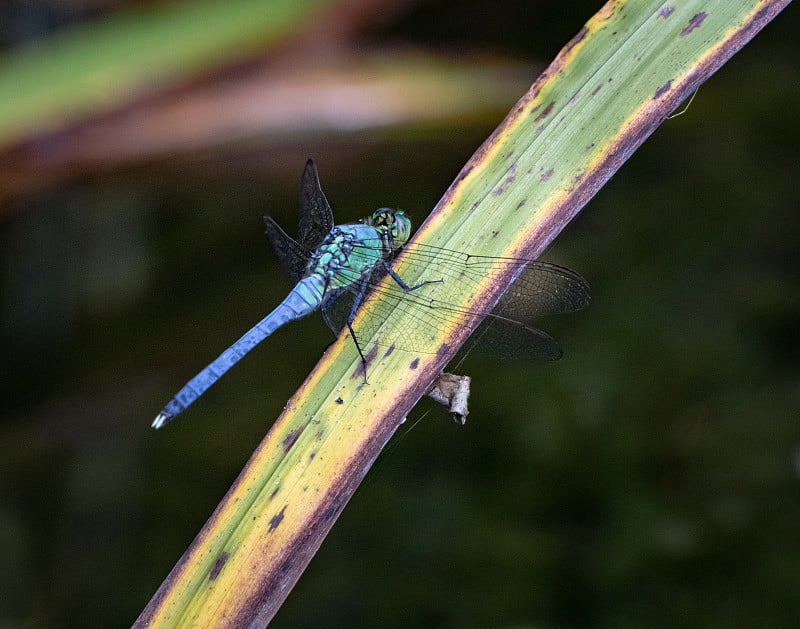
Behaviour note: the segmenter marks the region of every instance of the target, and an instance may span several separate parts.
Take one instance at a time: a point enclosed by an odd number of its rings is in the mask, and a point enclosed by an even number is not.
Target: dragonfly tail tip
[[[162,427],[172,419],[172,415],[169,414],[162,411],[157,416],[152,424],[153,429],[158,429]]]

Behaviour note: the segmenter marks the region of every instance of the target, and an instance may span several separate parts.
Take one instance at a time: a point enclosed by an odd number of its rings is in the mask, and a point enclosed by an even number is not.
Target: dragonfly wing
[[[336,336],[345,326],[355,298],[355,292],[342,287],[325,298],[321,309],[325,323]]]
[[[556,340],[544,332],[536,328],[520,322],[489,315],[480,325],[467,343],[466,354],[477,351],[483,355],[504,359],[530,359],[544,361],[556,361],[562,357],[562,349]]]
[[[589,286],[579,274],[558,265],[516,258],[490,258],[412,243],[404,248],[395,270],[405,283],[419,288],[407,292],[396,282],[388,280],[378,284],[371,277],[372,292],[378,292],[369,316],[357,318],[354,328],[361,344],[372,341],[410,351],[424,351],[437,338],[447,335],[447,328],[471,325],[486,318],[486,322],[478,337],[478,348],[496,356],[521,357],[555,360],[561,356],[560,348],[555,340],[531,324],[533,320],[545,315],[575,311],[587,306],[590,299]],[[474,292],[487,282],[511,272],[518,276],[509,293],[503,297],[492,312],[462,309],[452,304],[451,299],[459,294]],[[330,326],[337,331],[343,327],[351,308],[332,302],[323,307]],[[395,309],[404,311],[407,315],[400,324],[400,318],[393,316]]]
[[[289,236],[285,232],[271,216],[264,215],[265,232],[281,264],[293,283],[297,282],[303,277],[307,262],[311,254],[308,249]]]
[[[315,250],[334,227],[334,221],[331,207],[321,188],[317,169],[313,160],[309,159],[306,164],[301,183],[299,203],[300,209],[298,240],[300,244],[309,250]]]
[[[492,313],[503,317],[525,322],[531,322],[544,316],[574,312],[584,308],[590,303],[590,289],[584,278],[574,271],[565,267],[540,261],[532,261],[527,263],[518,277],[498,303]]]

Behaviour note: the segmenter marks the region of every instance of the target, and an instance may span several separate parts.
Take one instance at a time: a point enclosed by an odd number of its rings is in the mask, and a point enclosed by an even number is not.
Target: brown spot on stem
[[[554,168],[549,168],[547,171],[543,172],[540,176],[540,181],[545,182],[549,180],[552,176],[554,172]]]
[[[701,12],[694,15],[689,21],[686,27],[682,29],[679,35],[682,37],[690,33],[701,25],[707,16],[706,12]]]
[[[659,10],[658,17],[662,18],[666,18],[670,16],[674,11],[674,7],[666,5]]]
[[[663,85],[657,89],[653,97],[654,100],[659,98],[665,93],[670,90],[672,82],[671,78]]]
[[[294,444],[301,433],[303,429],[298,428],[291,431],[283,440],[282,445],[284,452],[288,452]]]
[[[419,364],[419,358],[415,358],[409,365],[410,369],[414,370],[418,368]]]
[[[273,532],[280,524],[284,518],[284,515],[287,505],[284,505],[280,512],[271,518],[269,524],[268,532]]]
[[[230,556],[230,553],[224,550],[216,559],[209,574],[209,580],[214,581],[219,575],[222,569]]]
[[[362,378],[362,384],[364,384],[363,380],[366,380],[366,372],[370,364],[376,357],[378,350],[377,346],[373,346],[370,350],[364,357],[364,361],[359,363],[358,367],[354,371],[351,376],[351,379],[358,378]]]
[[[469,164],[461,171],[455,180],[453,185],[455,186],[457,184],[466,177],[467,177],[474,167],[475,165]]]
[[[335,520],[338,515],[344,507],[348,497],[341,492],[338,492],[332,495],[332,500],[322,514],[323,520],[328,521]]]
[[[535,117],[534,122],[539,122],[548,116],[552,112],[554,105],[554,101],[551,101],[540,114]]]
[[[566,46],[566,50],[569,51],[582,41],[588,34],[589,32],[588,28],[585,25],[579,32]]]

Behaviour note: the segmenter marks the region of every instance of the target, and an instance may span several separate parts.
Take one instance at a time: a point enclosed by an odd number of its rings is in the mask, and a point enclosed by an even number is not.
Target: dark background
[[[700,89],[686,114],[664,123],[597,196],[544,257],[579,270],[593,286],[594,302],[585,312],[542,322],[563,344],[566,357],[558,364],[500,363],[473,357],[461,367],[474,378],[467,426],[457,426],[429,401],[422,400],[379,459],[272,624],[277,627],[362,626],[403,627],[795,627],[800,614],[800,278],[798,14],[791,6]],[[408,2],[390,17],[360,26],[350,53],[398,45],[457,60],[465,55],[510,60],[529,74],[504,106],[486,112],[351,131],[272,134],[73,170],[55,180],[6,197],[0,218],[0,343],[2,347],[0,462],[0,627],[127,626],[133,621],[195,535],[332,337],[318,316],[293,323],[266,341],[176,423],[159,433],[148,428],[154,414],[185,381],[279,302],[289,288],[262,234],[261,215],[267,210],[291,230],[295,224],[297,186],[306,156],[316,157],[327,194],[340,223],[362,217],[380,205],[400,205],[420,221],[529,83],[599,7],[601,2]],[[2,42],[9,53],[26,41],[118,9],[113,1],[70,5],[12,3],[3,10]],[[15,153],[0,155],[0,168],[12,168]]]

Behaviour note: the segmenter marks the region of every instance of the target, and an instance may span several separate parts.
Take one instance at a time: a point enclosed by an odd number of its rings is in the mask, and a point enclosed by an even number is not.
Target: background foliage
[[[134,101],[125,109],[36,135],[0,154],[1,250],[0,328],[3,358],[0,497],[0,626],[111,626],[131,623],[203,523],[271,422],[331,338],[318,317],[294,323],[271,338],[168,431],[149,430],[152,416],[184,381],[280,300],[288,288],[262,234],[260,215],[267,210],[289,228],[295,223],[297,184],[306,156],[314,156],[339,221],[357,219],[380,205],[399,205],[421,220],[471,154],[541,69],[602,3],[411,2],[319,24],[311,19],[278,50],[270,48]],[[583,272],[594,288],[590,310],[542,324],[562,341],[566,358],[554,366],[471,359],[461,368],[473,377],[471,416],[462,429],[425,401],[379,460],[277,617],[273,626],[794,626],[800,611],[798,474],[800,470],[800,258],[798,224],[798,17],[791,7],[702,88],[686,114],[665,123],[585,210],[545,257]],[[364,96],[329,102],[328,116],[276,118],[275,75],[292,61],[290,104],[303,93],[319,99],[358,75],[366,86],[390,77],[405,88],[392,91],[395,119],[376,121],[355,106]],[[9,4],[2,36],[10,55],[28,40],[88,18],[114,16],[111,0],[71,12],[59,3]],[[249,86],[251,113],[230,124],[232,103],[220,98]],[[438,107],[413,107],[419,96],[410,87],[434,76]],[[351,116],[349,127],[332,112],[338,106]]]

